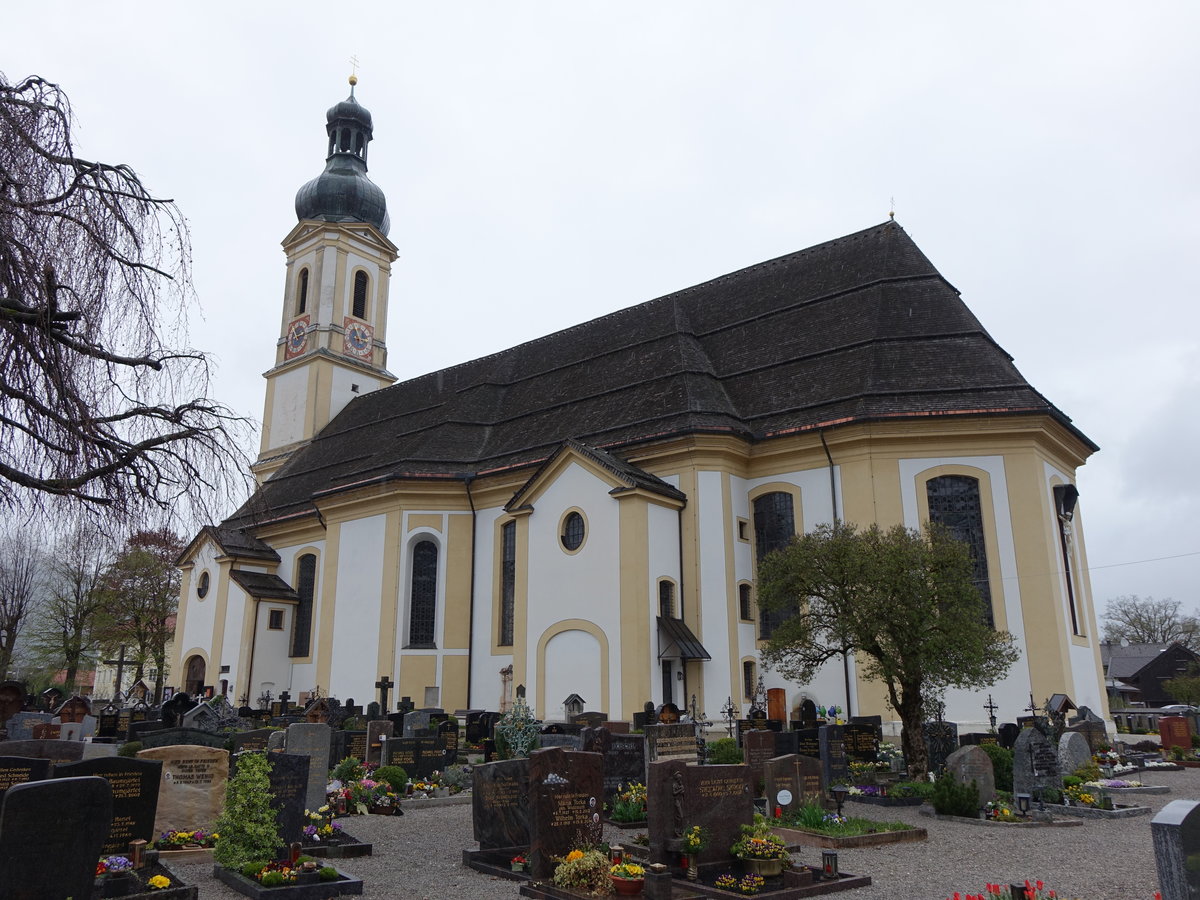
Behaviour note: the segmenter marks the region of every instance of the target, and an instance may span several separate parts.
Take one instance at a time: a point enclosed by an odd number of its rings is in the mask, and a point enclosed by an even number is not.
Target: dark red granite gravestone
[[[1161,744],[1164,749],[1169,749],[1177,746],[1189,751],[1191,747],[1191,731],[1187,718],[1180,716],[1166,716],[1159,719],[1159,725]]]
[[[649,764],[648,803],[648,825],[651,863],[676,864],[684,832],[698,824],[710,835],[709,844],[697,859],[700,865],[723,863],[731,860],[729,849],[740,837],[740,825],[752,823],[754,810],[753,791],[749,769],[746,765],[689,765],[680,760],[668,760]]]
[[[603,757],[595,753],[551,748],[534,752],[529,760],[529,854],[530,872],[533,878],[550,878],[556,865],[552,857],[562,857],[583,843],[599,844],[602,838],[601,816],[603,809]]]
[[[755,791],[763,781],[765,763],[775,756],[776,734],[768,730],[746,732],[743,736],[743,759],[749,768]]]

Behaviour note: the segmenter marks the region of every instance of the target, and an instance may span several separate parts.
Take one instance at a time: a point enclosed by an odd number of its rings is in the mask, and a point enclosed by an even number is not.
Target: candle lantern
[[[822,874],[825,879],[835,879],[839,877],[838,866],[837,852],[832,850],[823,850],[821,858],[822,860]]]
[[[1031,794],[1027,793],[1016,793],[1015,798],[1018,809],[1022,817],[1027,815],[1031,806]]]

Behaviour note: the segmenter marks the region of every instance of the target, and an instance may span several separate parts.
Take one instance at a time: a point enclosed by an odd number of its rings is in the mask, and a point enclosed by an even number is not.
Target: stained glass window
[[[953,537],[967,544],[974,564],[974,583],[981,596],[983,620],[990,626],[994,625],[978,478],[961,475],[946,475],[931,479],[926,483],[930,522],[945,527]]]
[[[416,544],[413,549],[410,602],[409,645],[434,645],[437,587],[438,547],[434,542],[426,540]]]
[[[298,596],[298,602],[295,612],[293,624],[291,657],[308,657],[310,650],[310,638],[317,558],[315,554],[305,554],[299,558],[297,566],[297,575],[296,592]]]
[[[501,531],[502,556],[501,575],[501,600],[499,645],[510,647],[513,643],[515,598],[515,578],[516,550],[515,546],[516,522],[508,522],[503,525]]]
[[[772,492],[756,498],[754,502],[754,522],[756,557],[759,564],[769,553],[786,548],[795,533],[793,496],[786,492]],[[763,639],[769,638],[773,631],[786,617],[786,613],[779,610],[770,611],[760,610],[759,623],[759,637]]]

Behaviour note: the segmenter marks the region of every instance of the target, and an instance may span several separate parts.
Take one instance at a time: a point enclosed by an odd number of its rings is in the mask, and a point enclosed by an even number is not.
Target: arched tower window
[[[974,583],[981,596],[983,620],[990,626],[994,625],[978,478],[962,475],[945,475],[927,480],[926,487],[930,522],[945,527],[953,537],[967,544],[974,564]]]
[[[666,618],[675,618],[674,603],[674,584],[666,579],[659,581],[659,616]]]
[[[304,657],[310,654],[310,643],[313,601],[315,590],[315,582],[317,558],[315,554],[305,554],[298,559],[297,566],[296,590],[298,601],[294,617],[291,652],[290,657]]]
[[[296,314],[299,315],[306,312],[307,298],[309,279],[309,271],[307,267],[301,270],[298,281],[297,292]]]
[[[512,646],[514,635],[516,554],[516,522],[511,521],[504,524],[501,529],[501,584],[500,623],[498,644],[502,646]]]
[[[432,646],[434,642],[436,611],[438,561],[438,547],[433,541],[423,540],[415,545],[412,552],[410,599],[409,646]]]
[[[756,559],[759,565],[769,553],[786,548],[795,533],[795,520],[793,498],[790,493],[780,491],[762,495],[754,500],[754,524]],[[763,639],[769,638],[773,631],[787,616],[781,611],[760,610],[759,621],[760,630],[759,637]]]
[[[365,319],[367,314],[368,278],[367,274],[361,270],[355,273],[354,280],[352,314],[355,318]]]

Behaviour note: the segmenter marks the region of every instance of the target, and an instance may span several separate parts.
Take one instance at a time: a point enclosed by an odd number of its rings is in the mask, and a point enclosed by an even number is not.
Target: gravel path
[[[1040,878],[1061,897],[1088,900],[1150,900],[1158,888],[1149,823],[1154,814],[1171,800],[1200,798],[1200,768],[1180,772],[1142,773],[1140,781],[1171,787],[1171,794],[1121,797],[1118,803],[1144,805],[1153,810],[1149,815],[1123,820],[1086,820],[1082,826],[1070,828],[1010,829],[962,825],[919,816],[915,807],[885,808],[848,803],[850,813],[868,818],[906,822],[928,829],[928,841],[838,852],[842,871],[873,876],[873,886],[844,894],[850,900],[944,900],[956,891],[980,893],[988,882],[1006,883]],[[374,856],[334,862],[365,881],[364,896],[379,898],[420,898],[424,900],[486,900],[517,897],[515,882],[490,878],[461,865],[461,850],[473,848],[470,805],[414,810],[410,804],[404,817],[366,816],[344,820],[349,833],[374,844]],[[232,900],[240,896],[212,879],[210,865],[179,865],[179,875],[199,887],[200,900]],[[801,862],[818,863],[820,850],[806,849],[796,855]],[[612,833],[613,842],[628,842],[628,832]]]

